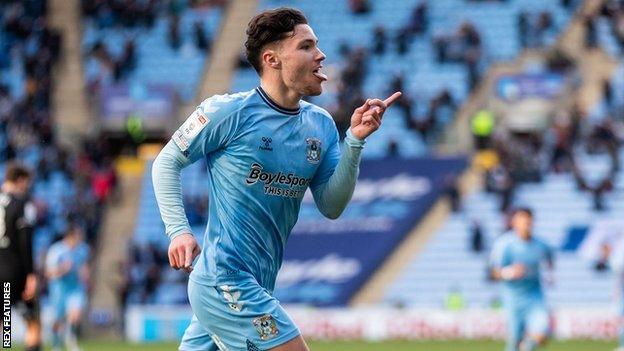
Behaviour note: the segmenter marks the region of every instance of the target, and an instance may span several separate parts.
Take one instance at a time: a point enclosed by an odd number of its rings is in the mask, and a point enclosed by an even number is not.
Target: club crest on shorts
[[[252,322],[256,330],[260,336],[260,339],[264,341],[271,339],[276,336],[279,332],[275,321],[271,315],[268,314],[260,317],[254,318]]]
[[[308,161],[309,162],[315,164],[319,162],[321,158],[321,142],[319,139],[310,137],[306,139],[306,145],[307,143],[306,152],[306,157]]]

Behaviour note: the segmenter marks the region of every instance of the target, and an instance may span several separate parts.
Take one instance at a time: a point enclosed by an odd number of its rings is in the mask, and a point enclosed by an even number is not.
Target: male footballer
[[[297,220],[301,202],[306,189],[310,188],[318,208],[325,217],[335,219],[340,215],[351,198],[359,171],[360,155],[366,138],[379,128],[385,111],[402,93],[397,92],[385,100],[369,99],[352,113],[350,128],[341,151],[336,126],[328,112],[301,99],[305,96],[316,96],[322,93],[322,83],[329,78],[321,71],[325,56],[318,46],[318,40],[304,15],[296,9],[281,8],[262,12],[251,19],[247,28],[246,57],[260,76],[260,86],[251,91],[229,95],[216,95],[205,100],[176,132],[155,160],[152,171],[155,193],[170,242],[168,253],[171,267],[191,271],[188,292],[194,315],[179,347],[182,351],[209,350],[254,350],[307,351],[308,347],[293,322],[272,294],[287,239]],[[188,224],[183,207],[180,170],[203,157],[208,165],[209,199],[209,219],[201,251]]]
[[[544,344],[550,336],[550,316],[546,304],[541,281],[541,266],[545,265],[552,270],[553,264],[553,253],[549,246],[533,236],[532,230],[533,216],[532,211],[527,208],[518,208],[512,213],[511,222],[513,230],[509,233],[499,237],[493,246],[491,260],[493,278],[504,281],[503,292],[503,301],[507,314],[508,331],[507,346],[506,351],[531,351]]]

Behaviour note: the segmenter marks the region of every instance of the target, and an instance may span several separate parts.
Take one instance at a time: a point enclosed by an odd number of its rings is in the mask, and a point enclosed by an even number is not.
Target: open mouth
[[[320,67],[319,67],[313,71],[313,73],[319,80],[324,81],[328,80],[328,76],[320,71],[322,67],[321,65]]]

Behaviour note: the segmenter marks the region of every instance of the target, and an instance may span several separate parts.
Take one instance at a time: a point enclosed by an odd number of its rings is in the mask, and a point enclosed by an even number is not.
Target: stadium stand
[[[75,149],[81,152],[77,153],[57,144],[50,103],[55,83],[53,73],[54,65],[59,61],[61,35],[47,24],[45,18],[47,11],[46,1],[14,2],[9,1],[0,4],[0,47],[0,155],[0,174],[4,175],[6,161],[19,160],[36,172],[32,195],[38,210],[37,223],[34,235],[34,253],[39,265],[42,261],[47,248],[56,237],[64,231],[68,218],[80,219],[86,227],[88,237],[93,244],[98,230],[99,220],[106,198],[114,180],[114,171],[107,160],[106,144],[88,141]]]
[[[498,2],[486,2],[451,0],[424,2],[415,0],[395,2],[376,1],[366,14],[353,13],[345,2],[327,1],[303,3],[299,6],[308,16],[327,58],[325,67],[335,82],[327,84],[324,94],[311,100],[330,111],[337,121],[339,128],[346,129],[345,122],[350,107],[357,106],[363,96],[382,96],[394,88],[403,87],[406,97],[397,108],[389,111],[385,118],[385,127],[368,144],[363,156],[373,158],[396,154],[402,157],[414,157],[429,153],[437,135],[453,119],[456,108],[464,102],[481,75],[493,63],[514,58],[521,52],[522,46],[518,23],[521,13],[527,17],[526,41],[535,47],[550,45],[569,20],[571,12],[558,2],[529,0]],[[250,67],[240,69],[233,82],[231,91],[249,90],[258,84],[257,74]],[[266,0],[260,2],[260,9],[282,6],[284,1]],[[537,20],[541,13],[551,18],[550,24],[541,28]],[[440,97],[447,94],[449,103],[440,105]],[[362,72],[350,72],[351,67],[364,66]],[[399,75],[403,79],[400,85],[395,80]],[[383,43],[380,50],[375,42]],[[357,62],[354,55],[362,56]]]
[[[212,38],[218,31],[222,12],[222,6],[192,6],[194,2],[182,1],[163,2],[159,1],[133,2],[130,6],[114,1],[83,1],[84,26],[83,47],[85,54],[85,73],[89,90],[94,93],[104,86],[111,85],[117,82],[131,82],[136,85],[165,84],[174,86],[183,101],[189,101],[194,98],[202,75],[202,70],[210,49]]]

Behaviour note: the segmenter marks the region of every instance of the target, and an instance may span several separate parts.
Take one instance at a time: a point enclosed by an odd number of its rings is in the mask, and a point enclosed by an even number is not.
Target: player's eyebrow
[[[306,39],[302,41],[298,44],[300,45],[309,44],[318,44],[319,40],[317,39]]]

